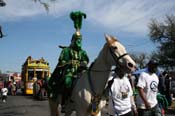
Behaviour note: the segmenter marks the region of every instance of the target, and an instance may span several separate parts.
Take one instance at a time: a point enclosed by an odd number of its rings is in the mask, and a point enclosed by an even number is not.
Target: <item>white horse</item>
[[[80,78],[77,82],[72,92],[72,96],[71,98],[73,102],[68,105],[67,112],[64,116],[70,116],[72,110],[75,110],[77,116],[88,116],[89,114],[93,116],[101,116],[101,110],[104,106],[105,105],[101,97],[102,95],[103,97],[103,92],[111,72],[111,67],[114,66],[120,68],[122,67],[126,72],[135,70],[135,63],[126,51],[124,46],[115,38],[113,36],[105,35],[106,41],[106,42],[103,48],[94,62],[91,66],[88,71],[84,72]],[[51,103],[52,108],[58,109],[52,106],[57,106],[56,103]],[[93,108],[90,107],[92,106]]]

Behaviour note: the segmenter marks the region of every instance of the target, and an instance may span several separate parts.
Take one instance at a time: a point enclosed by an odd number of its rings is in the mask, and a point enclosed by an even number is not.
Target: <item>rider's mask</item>
[[[71,47],[76,50],[81,50],[82,46],[82,35],[80,34],[74,33],[76,34],[73,34],[71,42]]]

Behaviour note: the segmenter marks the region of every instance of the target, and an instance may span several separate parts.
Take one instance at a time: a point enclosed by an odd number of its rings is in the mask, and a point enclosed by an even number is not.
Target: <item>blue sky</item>
[[[117,37],[126,48],[128,52],[137,53],[141,52],[150,53],[156,49],[155,44],[150,41],[148,34],[149,32],[148,25],[151,19],[155,18],[159,21],[165,20],[166,15],[175,15],[175,0],[57,0],[54,2],[50,2],[47,0],[42,0],[49,3],[50,6],[48,14],[42,5],[31,0],[3,0],[8,4],[4,7],[0,7],[0,23],[3,27],[3,31],[7,36],[1,39],[0,40],[0,68],[3,72],[8,71],[14,71],[19,72],[21,71],[21,67],[24,62],[29,55],[35,59],[39,59],[42,57],[47,60],[50,64],[51,71],[53,71],[57,63],[59,55],[61,50],[57,45],[69,45],[72,35],[75,31],[72,20],[69,17],[70,12],[79,10],[87,14],[87,18],[83,22],[81,33],[83,36],[83,47],[87,52],[90,58],[90,61],[92,61],[96,58],[104,43],[105,43],[104,34],[109,34]]]

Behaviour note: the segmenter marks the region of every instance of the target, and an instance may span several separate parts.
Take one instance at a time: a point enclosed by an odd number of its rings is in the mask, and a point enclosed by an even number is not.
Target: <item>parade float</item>
[[[46,90],[45,85],[47,82],[47,78],[50,77],[50,70],[49,63],[43,58],[36,60],[34,59],[30,56],[28,56],[26,60],[22,66],[22,72],[21,72],[23,83],[24,81],[24,94],[27,95],[34,95],[32,96],[36,97],[40,99],[44,99],[42,98],[47,97],[47,93]]]

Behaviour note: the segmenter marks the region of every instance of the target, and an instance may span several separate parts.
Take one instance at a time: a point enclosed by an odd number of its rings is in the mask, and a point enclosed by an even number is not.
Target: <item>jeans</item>
[[[109,115],[112,116],[133,116],[133,115],[132,111],[131,111],[127,113],[122,115],[114,114],[116,115]]]
[[[138,109],[138,116],[162,116],[161,110],[157,104],[156,106],[150,109]]]

